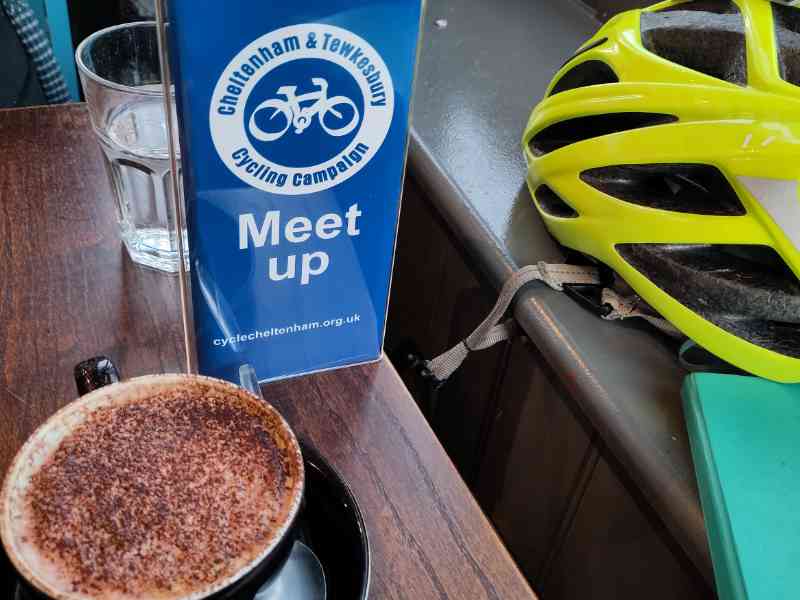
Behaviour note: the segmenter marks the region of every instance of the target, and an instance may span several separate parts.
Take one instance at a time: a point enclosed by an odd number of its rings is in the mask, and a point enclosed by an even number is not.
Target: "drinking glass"
[[[102,150],[115,198],[122,238],[132,260],[139,264],[172,273],[179,271],[178,241],[163,90],[161,80],[157,27],[155,22],[137,22],[112,27],[96,32],[81,43],[76,52],[76,59],[94,130]]]

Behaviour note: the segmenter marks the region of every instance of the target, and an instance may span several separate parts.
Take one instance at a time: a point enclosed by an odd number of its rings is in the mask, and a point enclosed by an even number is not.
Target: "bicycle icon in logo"
[[[272,98],[260,104],[253,112],[250,118],[249,127],[252,136],[262,142],[272,142],[280,139],[294,126],[294,134],[301,135],[311,124],[316,116],[322,129],[330,136],[340,137],[351,133],[359,124],[360,116],[357,106],[352,100],[344,96],[335,96],[330,98],[327,96],[328,82],[323,78],[316,77],[311,79],[312,84],[319,90],[301,95],[296,95],[297,86],[280,86],[275,94],[286,99]],[[268,131],[262,128],[256,120],[256,115],[266,109],[273,109],[268,121],[272,122],[278,119],[275,130]],[[348,106],[354,114],[348,123],[340,125],[346,118],[341,110]],[[333,119],[325,119],[330,115],[336,119],[332,124]],[[302,103],[314,102],[306,107]]]

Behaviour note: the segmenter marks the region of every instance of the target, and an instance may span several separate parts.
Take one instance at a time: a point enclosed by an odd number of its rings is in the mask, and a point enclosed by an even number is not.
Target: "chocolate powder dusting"
[[[32,540],[38,552],[71,580],[74,592],[97,597],[109,592],[122,593],[133,598],[168,597],[202,589],[228,578],[260,554],[272,540],[277,529],[287,520],[299,466],[276,416],[259,405],[208,386],[190,384],[125,405],[97,410],[65,439],[32,480],[24,498],[30,519]]]

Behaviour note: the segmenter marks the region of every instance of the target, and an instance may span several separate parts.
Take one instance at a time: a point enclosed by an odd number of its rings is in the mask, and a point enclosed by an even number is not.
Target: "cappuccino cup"
[[[251,393],[228,382],[200,376],[174,374],[141,377],[96,388],[57,412],[35,431],[18,452],[7,473],[0,497],[0,535],[7,555],[32,597],[56,600],[217,600],[249,597],[282,566],[293,545],[305,484],[303,459],[297,437],[276,409]],[[95,360],[87,371],[85,364],[79,386],[83,391],[117,379],[102,360]]]

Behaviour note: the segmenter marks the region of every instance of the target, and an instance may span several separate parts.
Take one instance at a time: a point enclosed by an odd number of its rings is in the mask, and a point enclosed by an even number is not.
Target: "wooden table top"
[[[149,373],[182,371],[183,352],[176,278],[135,267],[126,256],[119,237],[108,179],[83,105],[53,107],[0,111],[0,407],[0,473],[4,471],[27,436],[52,413],[75,397],[72,367],[81,360],[100,353],[114,358],[126,378]],[[385,359],[378,363],[289,380],[265,386],[265,396],[280,408],[300,436],[311,441],[348,480],[363,508],[373,554],[370,598],[531,600],[534,596],[425,421],[391,364]]]

